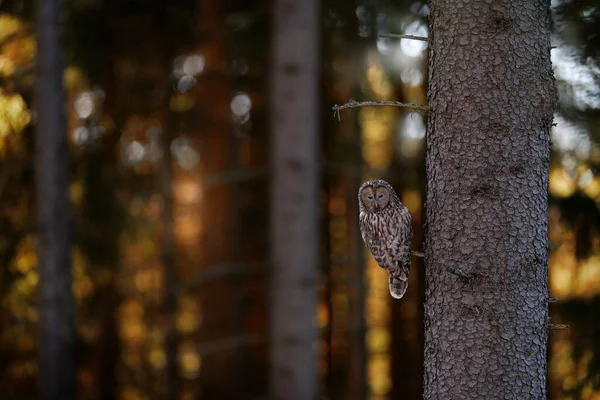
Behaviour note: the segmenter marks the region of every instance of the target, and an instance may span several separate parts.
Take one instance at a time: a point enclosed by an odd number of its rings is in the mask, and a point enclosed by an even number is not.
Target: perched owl
[[[358,191],[359,211],[359,224],[363,240],[366,246],[371,252],[380,267],[388,271],[389,275],[389,289],[393,298],[400,299],[407,290],[411,259],[412,225],[412,217],[409,210],[403,205],[391,185],[383,180],[375,180],[363,183]]]

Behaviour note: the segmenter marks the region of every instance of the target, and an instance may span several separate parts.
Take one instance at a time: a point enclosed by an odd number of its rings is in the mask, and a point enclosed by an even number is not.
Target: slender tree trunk
[[[319,246],[319,181],[318,177],[319,77],[318,65],[319,53],[318,28],[318,0],[275,0],[271,100],[271,165],[272,171],[270,207],[272,279],[271,283],[270,350],[270,394],[272,399],[316,399],[318,391],[318,353],[316,347],[318,336],[314,321],[317,302]]]
[[[176,247],[173,229],[173,189],[172,184],[173,178],[172,159],[169,147],[172,136],[170,132],[172,127],[166,122],[163,133],[164,137],[163,143],[164,155],[161,176],[161,187],[163,198],[162,223],[162,242],[161,257],[163,265],[164,293],[163,308],[166,324],[165,350],[166,358],[166,376],[167,398],[171,400],[178,399],[179,386],[177,357],[178,349],[178,334],[175,323],[177,307],[176,284]],[[170,121],[168,116],[165,121]]]
[[[96,366],[98,387],[98,398],[105,400],[118,400],[117,366],[120,358],[120,339],[118,333],[118,320],[117,311],[121,301],[121,296],[117,289],[115,279],[116,269],[119,262],[119,238],[123,221],[123,210],[120,205],[115,187],[115,168],[114,151],[99,152],[91,150],[86,156],[87,160],[83,167],[86,171],[83,177],[85,195],[82,216],[83,224],[75,228],[74,244],[79,244],[87,256],[92,270],[107,274],[111,278],[95,285],[92,312],[99,316],[101,334],[94,353],[86,355],[85,359],[93,359]],[[105,148],[114,149],[117,144],[111,141],[109,145],[104,142]]]
[[[61,0],[37,0],[37,38],[38,48],[37,63],[38,73],[36,81],[36,109],[38,117],[36,139],[36,192],[38,227],[38,262],[39,276],[38,299],[38,375],[40,399],[65,400],[76,399],[76,368],[74,356],[75,339],[74,322],[74,300],[72,292],[69,199],[68,193],[69,181],[67,134],[65,114],[65,98],[63,90],[63,52],[60,40],[60,23]]]
[[[548,0],[511,0],[487,1],[431,0],[430,24],[432,32],[429,91],[430,112],[427,159],[428,188],[427,205],[425,336],[425,399],[546,399],[546,350],[548,319],[547,252],[547,201],[550,131],[556,97],[550,58],[550,13]]]
[[[166,357],[165,375],[166,379],[166,399],[171,400],[177,400],[179,396],[179,376],[177,355],[179,338],[176,326],[177,298],[176,288],[177,284],[176,258],[177,254],[173,222],[174,218],[173,177],[173,159],[170,148],[173,137],[174,125],[168,102],[171,96],[170,86],[167,81],[166,87],[164,111],[165,114],[161,139],[162,140],[163,156],[160,177],[160,188],[163,200],[162,217],[161,259],[163,270],[163,280],[164,288],[162,310],[164,314],[165,328],[166,335],[164,344]],[[171,53],[169,49],[165,58],[165,76],[168,76],[172,60]],[[167,21],[164,28],[168,27]]]
[[[180,339],[176,324],[177,312],[177,287],[178,281],[177,266],[178,252],[174,229],[174,160],[171,153],[171,145],[178,127],[176,117],[171,110],[169,105],[172,93],[172,84],[169,80],[173,61],[177,53],[177,40],[182,31],[187,32],[178,18],[183,13],[190,10],[183,6],[190,2],[175,2],[167,0],[161,0],[159,9],[163,11],[158,17],[159,30],[162,31],[163,59],[165,83],[165,94],[163,106],[164,115],[161,142],[163,153],[160,175],[160,189],[163,200],[162,217],[161,258],[163,270],[163,283],[164,287],[162,308],[165,324],[165,338],[164,345],[166,358],[165,373],[166,399],[171,400],[179,400],[181,383],[179,377],[178,349]]]
[[[176,281],[176,246],[173,229],[173,179],[172,158],[170,150],[170,145],[172,136],[171,131],[173,129],[169,122],[170,117],[166,116],[163,134],[163,159],[161,175],[161,188],[163,199],[162,222],[162,242],[161,257],[163,265],[164,294],[163,303],[163,310],[166,326],[165,345],[166,363],[166,379],[167,399],[172,400],[178,399],[179,386],[177,357],[178,349],[178,334],[175,321],[177,308]],[[170,113],[167,107],[165,112]]]

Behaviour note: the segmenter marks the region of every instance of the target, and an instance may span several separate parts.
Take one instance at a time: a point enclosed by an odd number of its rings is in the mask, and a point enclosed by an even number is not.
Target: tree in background
[[[75,225],[71,244],[78,341],[78,382],[82,399],[163,397],[167,386],[165,358],[176,359],[180,375],[172,380],[183,397],[249,398],[265,396],[267,372],[266,314],[269,309],[266,273],[268,205],[265,167],[267,156],[267,86],[271,4],[262,0],[183,0],[144,2],[122,0],[111,2],[74,0],[65,3],[66,105],[71,153],[71,203]],[[398,304],[379,292],[381,270],[361,255],[362,243],[356,231],[355,188],[374,175],[389,179],[412,211],[417,232],[424,194],[424,124],[421,116],[389,107],[360,109],[339,122],[323,107],[323,202],[321,299],[315,321],[321,332],[319,366],[322,393],[331,398],[416,398],[421,395],[422,301],[425,269],[415,268],[408,296]],[[597,299],[599,254],[597,225],[600,184],[598,169],[597,57],[594,49],[598,15],[594,0],[556,1],[552,57],[561,101],[552,134],[554,145],[550,176],[550,294],[562,300],[553,306],[552,322],[569,324],[571,329],[550,335],[550,394],[588,398],[598,383]],[[0,398],[33,398],[37,373],[35,334],[37,323],[36,291],[38,280],[33,199],[33,125],[29,125],[36,56],[31,0],[4,0],[0,6],[0,178]],[[425,103],[426,42],[381,38],[380,33],[398,32],[425,35],[428,6],[413,0],[367,0],[356,2],[329,0],[322,3],[323,40],[322,76],[324,104],[342,103],[350,98]],[[161,215],[170,215],[159,180],[161,140],[166,127],[173,135],[173,230],[177,255],[173,263],[178,280],[176,316],[178,346],[164,347],[166,319],[173,317],[162,308]]]
[[[319,251],[319,172],[318,168],[319,106],[319,42],[318,1],[277,0],[274,5],[273,57],[271,91],[271,165],[272,173],[270,207],[272,270],[270,308],[270,396],[274,399],[315,399],[318,393],[317,330],[313,322],[317,307]]]
[[[63,85],[64,61],[60,33],[61,0],[49,0],[37,3],[37,39],[38,43],[36,93],[37,126],[36,147],[36,189],[39,275],[38,296],[38,381],[40,398],[51,400],[76,399],[75,326],[74,317],[75,305],[72,289],[71,265],[70,204],[68,193],[69,185],[69,163],[67,139],[67,127],[64,109],[65,99]]]

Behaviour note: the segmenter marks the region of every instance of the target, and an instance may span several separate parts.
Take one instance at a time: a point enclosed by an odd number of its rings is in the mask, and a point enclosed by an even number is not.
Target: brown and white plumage
[[[359,211],[359,226],[364,243],[373,255],[380,267],[388,271],[389,275],[389,287],[391,296],[399,300],[407,290],[410,268],[412,243],[412,217],[409,210],[403,205],[391,185],[383,180],[375,180],[363,183],[358,191]]]

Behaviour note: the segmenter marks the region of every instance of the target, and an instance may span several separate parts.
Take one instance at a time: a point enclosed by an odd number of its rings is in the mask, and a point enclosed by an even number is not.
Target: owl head
[[[383,180],[374,180],[363,183],[359,189],[358,196],[360,212],[379,212],[386,209],[388,206],[400,204],[400,201],[393,188],[389,183]]]

